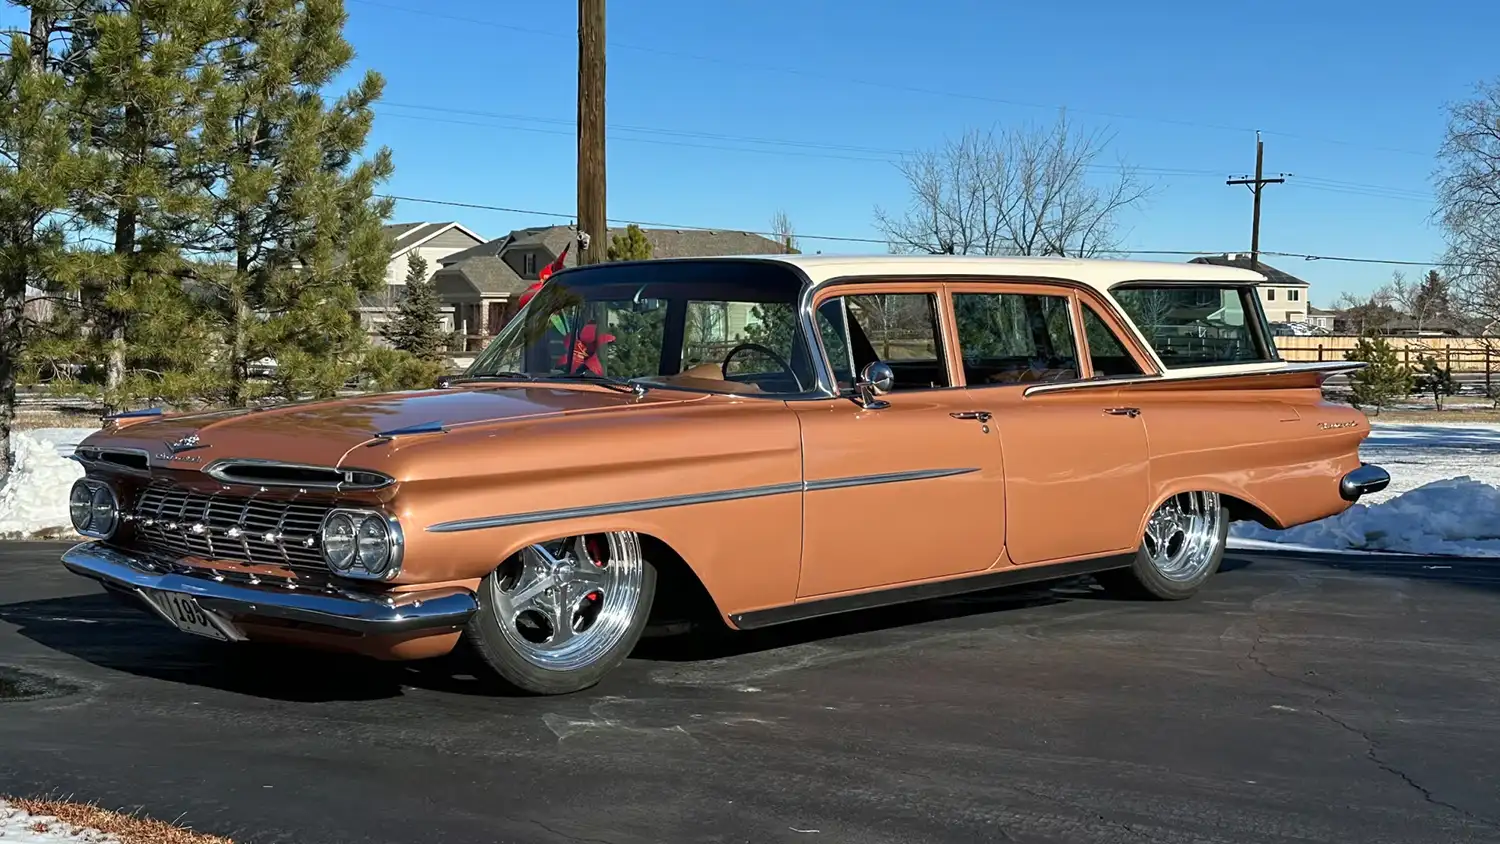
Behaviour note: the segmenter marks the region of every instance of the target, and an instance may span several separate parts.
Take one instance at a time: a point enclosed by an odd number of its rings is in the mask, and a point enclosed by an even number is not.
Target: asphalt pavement
[[[1189,842],[1267,844],[1500,841],[1500,563],[1425,558],[1335,559],[1235,556],[1198,599],[1172,604],[1111,601],[1084,580],[919,604],[742,635],[701,647],[677,638],[651,639],[604,684],[580,695],[543,699],[498,696],[458,658],[411,666],[223,645],[184,636],[60,569],[61,544],[0,544],[0,689],[0,794],[65,796],[187,824],[245,842],[570,842],[668,844],[679,842],[901,842]]]

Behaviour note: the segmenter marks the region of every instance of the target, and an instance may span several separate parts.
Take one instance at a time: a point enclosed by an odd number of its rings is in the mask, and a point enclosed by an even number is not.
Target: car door
[[[1080,335],[1097,330],[1091,322],[1086,333],[1078,294],[1063,286],[1019,283],[1015,284],[956,284],[948,286],[954,332],[968,404],[991,413],[1005,461],[1006,549],[1012,564],[1027,565],[1119,553],[1136,548],[1149,493],[1149,456],[1145,425],[1139,408],[1121,407],[1117,390],[1099,389],[1025,393],[1032,387],[1086,380],[1096,373]],[[1128,370],[1135,359],[1122,352],[1100,355],[1115,370]]]
[[[872,361],[885,361],[896,374],[893,389],[881,397],[885,406],[865,408],[851,398],[790,402],[800,421],[804,460],[804,538],[799,600],[979,572],[994,566],[1001,554],[1004,534],[1004,480],[997,431],[971,415],[966,392],[955,387],[943,337],[938,284],[862,284],[831,289],[818,297],[817,317],[822,340],[840,386],[846,385]]]

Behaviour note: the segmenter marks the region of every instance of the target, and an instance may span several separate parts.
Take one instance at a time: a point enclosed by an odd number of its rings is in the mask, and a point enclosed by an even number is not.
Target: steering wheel
[[[728,370],[730,362],[734,355],[743,350],[753,350],[761,352],[769,357],[782,368],[782,371],[788,375],[795,377],[791,367],[782,357],[773,350],[761,344],[752,342],[743,342],[732,348],[726,355],[721,366],[722,373],[726,381],[732,380],[729,376]]]

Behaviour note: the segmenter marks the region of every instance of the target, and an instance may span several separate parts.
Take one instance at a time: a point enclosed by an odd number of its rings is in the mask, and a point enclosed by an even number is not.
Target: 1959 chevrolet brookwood
[[[1121,593],[1159,599],[1187,599],[1218,569],[1232,519],[1286,527],[1334,515],[1390,479],[1358,456],[1370,426],[1360,412],[1322,401],[1322,380],[1359,364],[1292,364],[1278,359],[1257,296],[1257,273],[1193,264],[1047,259],[762,256],[612,263],[567,270],[551,277],[462,375],[432,390],[187,415],[140,411],[111,419],[75,451],[87,472],[71,492],[72,521],[89,540],[64,554],[66,567],[144,605],[183,631],[226,641],[277,641],[403,660],[444,655],[464,640],[501,680],[530,693],[564,693],[589,687],[624,659],[652,620],[689,618],[704,607],[711,623],[744,629],[921,598],[1084,574]]]

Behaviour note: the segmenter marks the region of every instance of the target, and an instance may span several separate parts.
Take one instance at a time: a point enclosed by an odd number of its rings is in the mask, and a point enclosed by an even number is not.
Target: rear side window
[[[959,344],[967,385],[977,386],[1072,380],[1080,377],[1069,300],[1064,296],[1011,293],[954,293],[953,300]]]
[[[1172,368],[1271,361],[1277,359],[1268,339],[1269,331],[1254,287],[1133,283],[1112,289],[1112,294],[1153,347],[1165,366]]]

